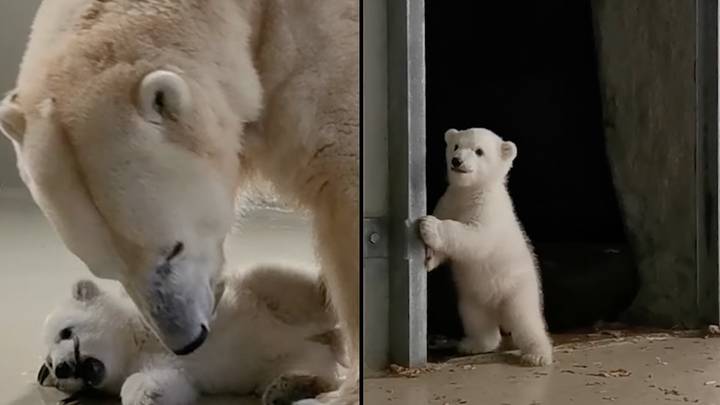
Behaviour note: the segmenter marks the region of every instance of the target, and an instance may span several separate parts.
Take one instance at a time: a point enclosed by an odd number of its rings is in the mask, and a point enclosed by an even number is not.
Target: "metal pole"
[[[416,220],[426,212],[425,149],[425,27],[424,0],[388,0],[388,64],[389,136],[390,260],[390,360],[403,366],[423,366],[427,359],[427,277],[424,267],[424,248],[417,234]]]

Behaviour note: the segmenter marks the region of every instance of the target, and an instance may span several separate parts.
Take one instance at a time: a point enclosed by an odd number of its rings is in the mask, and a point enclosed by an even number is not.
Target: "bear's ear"
[[[11,140],[20,143],[25,132],[26,122],[25,117],[23,113],[15,102],[16,97],[17,97],[15,93],[10,93],[0,104],[0,131]]]
[[[513,161],[517,155],[517,147],[513,142],[509,141],[504,141],[501,145],[501,156],[503,160],[508,161]]]
[[[74,284],[72,291],[73,297],[76,300],[80,302],[89,302],[101,295],[101,291],[99,287],[92,281],[88,280],[80,280]]]
[[[455,140],[455,136],[459,133],[459,131],[455,129],[448,129],[445,133],[444,138],[447,145]]]
[[[140,83],[138,94],[138,107],[142,115],[150,122],[157,124],[161,124],[165,120],[177,121],[179,117],[186,113],[190,109],[192,99],[190,89],[186,81],[178,74],[168,70],[157,70],[146,75]]]

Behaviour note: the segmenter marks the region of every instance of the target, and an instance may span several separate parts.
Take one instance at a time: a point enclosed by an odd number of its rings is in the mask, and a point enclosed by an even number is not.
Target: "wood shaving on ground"
[[[463,399],[458,399],[453,402],[443,402],[443,405],[464,404],[468,404],[469,403],[467,400]]]
[[[389,371],[392,375],[408,378],[416,378],[421,375],[429,373],[435,371],[435,367],[410,368],[405,367],[395,364],[391,364],[389,367]]]
[[[668,334],[655,334],[657,335],[653,335],[645,337],[646,339],[647,340],[652,342],[655,341],[663,341],[668,340],[671,336]]]
[[[676,389],[669,389],[661,387],[656,387],[666,395],[679,396],[681,396],[681,393]]]
[[[614,338],[622,338],[624,335],[623,331],[617,330],[605,330],[600,332],[601,335],[606,335],[610,336]]]
[[[589,373],[586,375],[591,376],[602,377],[606,378],[617,377],[627,377],[631,375],[632,374],[629,370],[621,369],[617,369],[615,370],[607,371],[603,371],[596,373]]]

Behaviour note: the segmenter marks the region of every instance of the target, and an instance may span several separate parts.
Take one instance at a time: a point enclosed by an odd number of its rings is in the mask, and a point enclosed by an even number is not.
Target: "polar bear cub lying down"
[[[427,266],[430,271],[446,260],[450,261],[458,292],[460,313],[466,336],[460,343],[459,350],[464,353],[482,353],[496,350],[501,342],[500,328],[510,332],[515,345],[520,349],[524,362],[535,366],[552,364],[552,345],[547,333],[542,311],[542,298],[536,263],[531,247],[515,214],[512,202],[506,187],[506,179],[517,153],[516,144],[502,139],[489,130],[475,128],[461,131],[450,129],[445,135],[449,186],[437,205],[433,215],[420,219],[420,234],[428,248]]]
[[[327,305],[324,285],[316,276],[282,267],[266,266],[227,276],[224,290],[206,343],[190,355],[179,357],[165,350],[155,336],[144,324],[139,312],[127,296],[106,293],[91,281],[79,281],[72,287],[72,297],[49,314],[44,327],[44,340],[47,346],[47,357],[38,374],[40,384],[54,386],[63,391],[78,394],[91,391],[120,395],[124,405],[153,404],[174,405],[193,404],[199,394],[264,394],[263,403],[288,403],[336,388],[338,376],[346,359],[334,315]]]

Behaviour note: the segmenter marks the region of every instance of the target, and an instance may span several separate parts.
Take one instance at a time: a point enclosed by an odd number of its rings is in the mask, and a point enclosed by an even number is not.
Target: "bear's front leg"
[[[182,372],[176,369],[170,368],[165,368],[161,369],[151,369],[136,373],[130,376],[123,385],[121,391],[121,399],[123,405],[190,405],[195,403],[197,399],[197,393],[194,388]]]
[[[421,237],[425,244],[433,251],[433,255],[439,255],[443,261],[448,258],[452,260],[459,257],[465,257],[485,254],[490,248],[492,241],[480,227],[476,225],[469,225],[453,220],[441,220],[433,216],[426,216],[419,219],[419,228]],[[437,259],[429,259],[426,256],[426,265],[430,270],[440,264]]]

